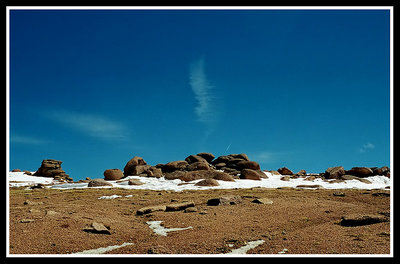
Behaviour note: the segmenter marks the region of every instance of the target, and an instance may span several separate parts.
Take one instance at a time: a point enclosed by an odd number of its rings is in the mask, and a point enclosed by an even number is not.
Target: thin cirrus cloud
[[[359,150],[360,153],[364,153],[371,150],[375,149],[375,145],[371,143],[365,143],[367,144],[363,144],[361,148]]]
[[[13,143],[23,144],[30,145],[39,145],[49,143],[49,141],[47,140],[42,139],[34,137],[23,135],[12,133],[10,136],[10,142]]]
[[[55,111],[48,115],[48,118],[60,124],[85,134],[91,137],[103,140],[126,140],[128,137],[128,132],[125,126],[118,122],[104,117],[103,116],[76,112],[70,111]]]
[[[190,85],[194,93],[197,104],[195,107],[195,112],[198,121],[211,127],[217,120],[215,100],[215,97],[213,93],[213,87],[209,83],[206,76],[205,71],[204,59],[202,58],[191,63],[190,72]]]

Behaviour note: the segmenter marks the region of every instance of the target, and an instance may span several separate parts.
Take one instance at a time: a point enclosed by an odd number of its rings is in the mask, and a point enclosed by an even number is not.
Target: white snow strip
[[[75,254],[103,254],[110,251],[127,246],[132,245],[134,244],[132,243],[124,243],[121,245],[116,245],[110,246],[103,248],[99,248],[95,249],[87,250],[80,252],[72,253]]]
[[[114,194],[116,195],[106,196],[102,196],[97,199],[115,199],[123,196],[118,195]]]
[[[228,254],[246,254],[249,250],[254,248],[264,243],[266,241],[262,240],[258,240],[254,241],[251,241],[247,242],[245,246],[240,247],[240,248],[232,250],[230,253],[225,253]]]
[[[151,177],[129,176],[124,179],[138,179],[145,184],[141,185],[128,185],[128,181],[121,182],[113,181],[107,181],[114,186],[92,187],[88,187],[88,183],[75,183],[55,184],[47,188],[62,189],[104,188],[142,189],[159,191],[163,190],[176,191],[178,192],[186,190],[224,189],[247,188],[263,187],[266,188],[295,187],[299,185],[319,185],[326,189],[383,189],[391,184],[391,179],[385,176],[373,176],[364,178],[372,183],[368,184],[357,180],[346,180],[342,182],[332,183],[319,178],[312,181],[306,181],[301,177],[287,181],[279,180],[283,175],[274,175],[268,172],[264,172],[268,178],[264,178],[260,180],[253,180],[237,179],[233,182],[224,181],[218,180],[219,186],[194,186],[199,180],[185,182],[178,179],[174,180],[168,180],[163,177],[159,178]],[[53,178],[40,177],[25,175],[21,172],[10,172],[9,175],[10,186],[21,186],[32,185],[36,183],[52,183]]]
[[[53,178],[49,177],[43,177],[28,175],[23,172],[9,172],[9,186],[12,187],[16,187],[29,186],[34,185],[39,183],[43,184],[47,184],[56,183]],[[33,174],[36,172],[30,172]]]
[[[161,225],[162,221],[150,221],[146,222],[149,226],[156,234],[163,236],[167,236],[167,233],[173,231],[178,231],[185,230],[193,228],[193,227],[190,226],[185,228],[166,228],[162,226]]]

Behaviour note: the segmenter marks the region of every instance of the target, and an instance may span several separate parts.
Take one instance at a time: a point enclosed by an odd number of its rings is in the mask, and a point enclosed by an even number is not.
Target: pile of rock
[[[327,169],[323,175],[326,179],[346,179],[354,177],[361,178],[363,178],[376,175],[381,175],[385,176],[390,177],[390,169],[386,166],[380,168],[376,167],[353,167],[353,168],[349,170],[345,170],[343,166],[339,166],[335,167],[331,167]]]
[[[232,181],[235,179],[246,179],[259,180],[267,177],[260,169],[260,165],[256,162],[250,160],[246,154],[233,154],[216,157],[211,153],[202,152],[194,155],[190,155],[183,160],[173,161],[163,164],[158,164],[155,166],[148,165],[144,159],[136,156],[129,160],[125,166],[123,172],[119,169],[109,169],[104,171],[104,180],[119,180],[125,177],[130,176],[164,177],[169,180],[179,179],[186,182],[201,179],[205,180],[198,183],[201,186],[217,186],[220,184],[215,180]]]
[[[45,159],[44,161],[43,159],[41,166],[32,176],[50,177],[54,178],[55,180],[62,181],[72,182],[73,180],[69,175],[65,173],[65,172],[61,167],[62,161],[60,161],[52,159]]]
[[[169,180],[179,179],[186,182],[202,179],[195,185],[202,186],[219,186],[218,180],[229,181],[235,181],[235,179],[243,179],[260,180],[268,177],[260,168],[258,163],[250,160],[246,154],[235,154],[223,155],[216,158],[212,153],[203,152],[197,154],[189,155],[183,160],[172,161],[165,164],[158,164],[154,166],[149,165],[143,158],[136,156],[127,162],[123,170],[117,169],[109,169],[104,171],[104,180],[120,180],[128,176],[141,176],[154,177],[158,178],[163,177]],[[308,174],[304,169],[296,173],[285,167],[280,168],[276,171],[267,171],[273,174],[282,176],[281,180],[289,180],[293,178],[303,177],[312,182],[315,178],[343,180],[350,179],[360,179],[364,177],[375,175],[384,175],[390,177],[390,171],[388,167],[384,167],[380,168],[354,167],[350,170],[346,170],[342,166],[328,168],[324,173]]]
[[[369,176],[382,175],[390,178],[390,170],[388,166],[380,167],[354,167],[349,170],[345,170],[343,166],[329,167],[325,172],[319,173],[308,173],[304,170],[294,173],[289,169],[285,167],[280,168],[276,171],[267,171],[275,175],[282,175],[281,180],[284,181],[288,181],[291,179],[301,177],[305,178],[305,180],[312,181],[319,178],[329,181],[332,183],[337,182],[341,182],[345,180],[351,180],[355,179],[365,183],[372,183],[364,178]]]

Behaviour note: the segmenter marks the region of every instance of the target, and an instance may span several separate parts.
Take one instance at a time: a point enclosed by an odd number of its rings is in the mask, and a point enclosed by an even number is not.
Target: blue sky
[[[101,178],[105,169],[122,167],[134,156],[141,156],[151,165],[184,159],[191,154],[206,151],[218,156],[233,153],[246,153],[253,160],[258,161],[263,169],[274,170],[284,166],[296,171],[304,169],[310,172],[322,172],[328,167],[341,165],[348,169],[354,166],[390,166],[390,10],[10,10],[10,82],[9,97],[10,169],[36,170],[44,158],[63,160],[63,169],[76,180],[87,177]]]

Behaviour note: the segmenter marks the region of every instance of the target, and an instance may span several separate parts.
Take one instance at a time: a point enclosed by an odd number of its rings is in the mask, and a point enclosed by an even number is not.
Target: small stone
[[[185,209],[184,212],[187,213],[193,212],[197,212],[197,208],[195,207],[189,207]]]
[[[341,192],[334,192],[333,195],[334,196],[344,197],[345,195],[345,193]]]
[[[46,213],[47,216],[55,216],[59,214],[58,212],[50,210],[49,209]]]
[[[224,205],[235,205],[242,202],[242,198],[240,196],[234,195],[225,195],[227,196],[223,196],[216,198],[209,199],[207,202],[207,205],[211,206]]]
[[[273,204],[273,201],[267,198],[260,198],[256,199],[252,201],[253,203],[264,204]]]
[[[21,218],[20,223],[31,223],[35,221],[34,219],[22,219]]]
[[[128,185],[133,185],[137,186],[145,184],[144,183],[138,179],[129,179],[128,181]]]

